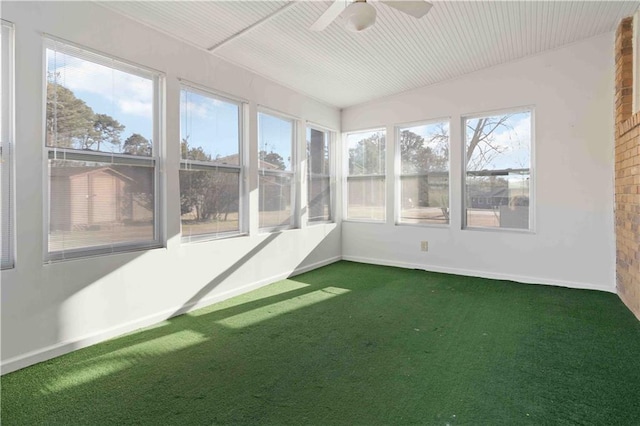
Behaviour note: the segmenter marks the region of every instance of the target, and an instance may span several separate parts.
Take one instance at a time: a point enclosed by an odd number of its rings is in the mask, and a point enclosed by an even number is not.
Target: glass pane
[[[466,225],[472,227],[493,227],[523,229],[529,229],[530,203],[531,123],[531,111],[483,117],[465,120],[466,158],[466,183],[465,187]]]
[[[434,173],[423,175],[410,175],[401,177],[401,213],[400,222],[404,223],[419,224],[430,223],[441,224],[445,224],[449,223],[449,185],[448,172],[443,172],[442,174]]]
[[[310,222],[317,221],[329,221],[331,217],[330,208],[330,177],[312,177],[308,182],[309,194],[308,198],[309,212],[308,219]]]
[[[292,121],[263,113],[258,113],[258,136],[260,169],[267,170],[277,170],[292,171],[292,152],[294,129]]]
[[[386,216],[385,211],[385,177],[350,177],[347,179],[348,189],[348,196],[347,217],[350,219],[358,219],[378,221],[384,221]]]
[[[293,223],[291,198],[292,188],[292,180],[291,176],[277,176],[260,174],[259,179],[259,228],[267,228],[285,226],[291,226]]]
[[[347,218],[378,221],[384,221],[386,216],[385,211],[385,164],[386,150],[385,131],[379,130],[347,134],[347,142],[349,157],[349,176],[347,180],[348,201],[347,206]]]
[[[234,172],[215,170],[183,170],[179,171],[180,181],[182,234],[187,237],[208,234],[218,234],[239,232],[239,172]]]
[[[385,175],[385,157],[386,153],[385,136],[385,131],[370,131],[368,132],[352,133],[347,135],[347,141],[349,156],[349,175],[369,175],[374,174]]]
[[[400,223],[438,223],[445,224],[449,223],[449,123],[442,122],[402,128],[399,132],[399,138],[401,158],[401,166]]]
[[[330,150],[328,133],[314,129],[308,127],[307,132],[307,144],[308,166],[308,175],[330,175]]]
[[[474,176],[468,173],[466,183],[467,226],[474,227],[493,227],[525,229],[529,229],[529,186],[530,176],[528,172],[518,172],[495,176]]]
[[[0,167],[0,240],[0,254],[2,268],[7,268],[13,266],[13,246],[12,241],[13,235],[12,216],[12,196],[11,192],[12,184],[12,140],[12,128],[11,117],[13,112],[11,109],[10,95],[12,87],[11,74],[13,67],[13,56],[11,51],[12,27],[2,23],[0,37],[1,54],[0,65],[0,145],[1,150]]]
[[[147,156],[152,155],[153,121],[153,82],[151,78],[146,78],[53,49],[46,49],[47,94],[46,117],[46,146]],[[116,61],[110,61],[116,67]]]
[[[48,246],[49,252],[61,252],[67,250],[127,243],[154,241],[154,167],[123,165],[84,161],[58,160],[49,160],[49,231]]]
[[[308,197],[308,221],[328,221],[331,219],[330,214],[330,152],[328,133],[307,127],[307,143]]]
[[[181,92],[181,144],[182,158],[191,160],[215,162],[221,164],[240,165],[239,132],[240,109],[238,105],[200,94],[184,88]]]

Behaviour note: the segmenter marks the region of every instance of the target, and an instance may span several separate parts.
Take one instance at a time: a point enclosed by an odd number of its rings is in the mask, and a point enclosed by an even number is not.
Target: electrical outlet
[[[428,251],[428,241],[421,241],[421,251],[425,251],[424,252]]]

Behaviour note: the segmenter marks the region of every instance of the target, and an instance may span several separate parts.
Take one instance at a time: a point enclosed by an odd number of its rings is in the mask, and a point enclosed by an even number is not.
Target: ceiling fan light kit
[[[354,32],[360,32],[369,28],[375,24],[376,18],[376,9],[366,0],[355,0],[349,4],[349,0],[335,0],[317,20],[309,27],[313,31],[321,31],[328,27],[333,21],[342,16],[345,28]],[[378,0],[378,2],[397,10],[416,19],[420,19],[428,13],[432,6],[431,2],[424,0]]]
[[[364,2],[354,2],[346,8],[343,15],[345,28],[353,32],[359,32],[367,29],[374,25],[376,18],[376,11],[374,7],[368,3]]]

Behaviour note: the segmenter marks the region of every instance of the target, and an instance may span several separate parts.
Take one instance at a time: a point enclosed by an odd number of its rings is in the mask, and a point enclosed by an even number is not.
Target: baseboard
[[[331,264],[342,260],[342,256],[335,256],[330,258],[310,264],[305,266],[294,269],[286,278],[295,276]]]
[[[267,285],[341,260],[342,256],[337,256],[297,268],[292,271],[282,273],[202,299],[196,302],[175,307],[95,333],[71,340],[65,341],[15,357],[0,362],[0,375],[2,375],[69,353],[136,330],[153,325],[179,315],[231,298]]]
[[[213,296],[205,298],[197,302],[186,304],[175,311],[171,312],[166,311],[167,314],[174,314],[160,320],[162,320],[208,306],[245,293],[284,279],[295,276],[326,265],[342,260],[341,255],[330,258],[301,267],[296,268],[290,272],[286,272],[262,279],[256,282],[222,292]]]
[[[355,262],[388,266],[392,266],[411,269],[419,269],[427,271],[453,274],[457,275],[477,277],[502,280],[507,280],[529,284],[537,284],[571,288],[603,291],[616,294],[616,289],[611,287],[601,286],[585,283],[560,280],[553,280],[546,278],[506,274],[475,270],[444,267],[432,265],[418,264],[382,259],[358,257],[359,256],[342,256],[343,260],[351,261]]]

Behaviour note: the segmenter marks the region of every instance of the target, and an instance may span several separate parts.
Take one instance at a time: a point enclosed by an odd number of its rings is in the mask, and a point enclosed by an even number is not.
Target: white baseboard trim
[[[546,278],[488,272],[486,271],[463,269],[421,264],[416,264],[391,260],[353,256],[346,256],[342,255],[342,260],[387,266],[392,266],[411,269],[418,269],[427,271],[452,274],[457,275],[477,277],[501,280],[507,280],[529,284],[537,284],[571,288],[603,291],[616,294],[615,287],[602,286],[578,282],[559,280],[555,280]]]
[[[169,312],[169,309],[162,314],[167,315],[160,320],[152,322],[151,324],[164,320],[174,316],[179,315],[217,303],[225,300],[251,291],[278,281],[286,279],[335,262],[342,260],[341,255],[330,258],[297,268],[289,272],[286,272],[262,279],[256,282],[219,293],[213,296],[207,297],[199,301],[187,304],[176,310]]]
[[[342,260],[342,256],[335,256],[330,258],[310,264],[305,266],[299,267],[292,271],[287,277],[292,277],[309,271],[314,270],[319,268]]]
[[[175,307],[104,330],[74,339],[65,341],[21,355],[4,360],[0,364],[0,376],[68,353],[69,353],[142,328],[148,327],[176,316],[240,295],[267,285],[341,260],[342,256],[337,256],[300,267],[288,272],[284,272],[265,279],[216,294],[191,303]]]

